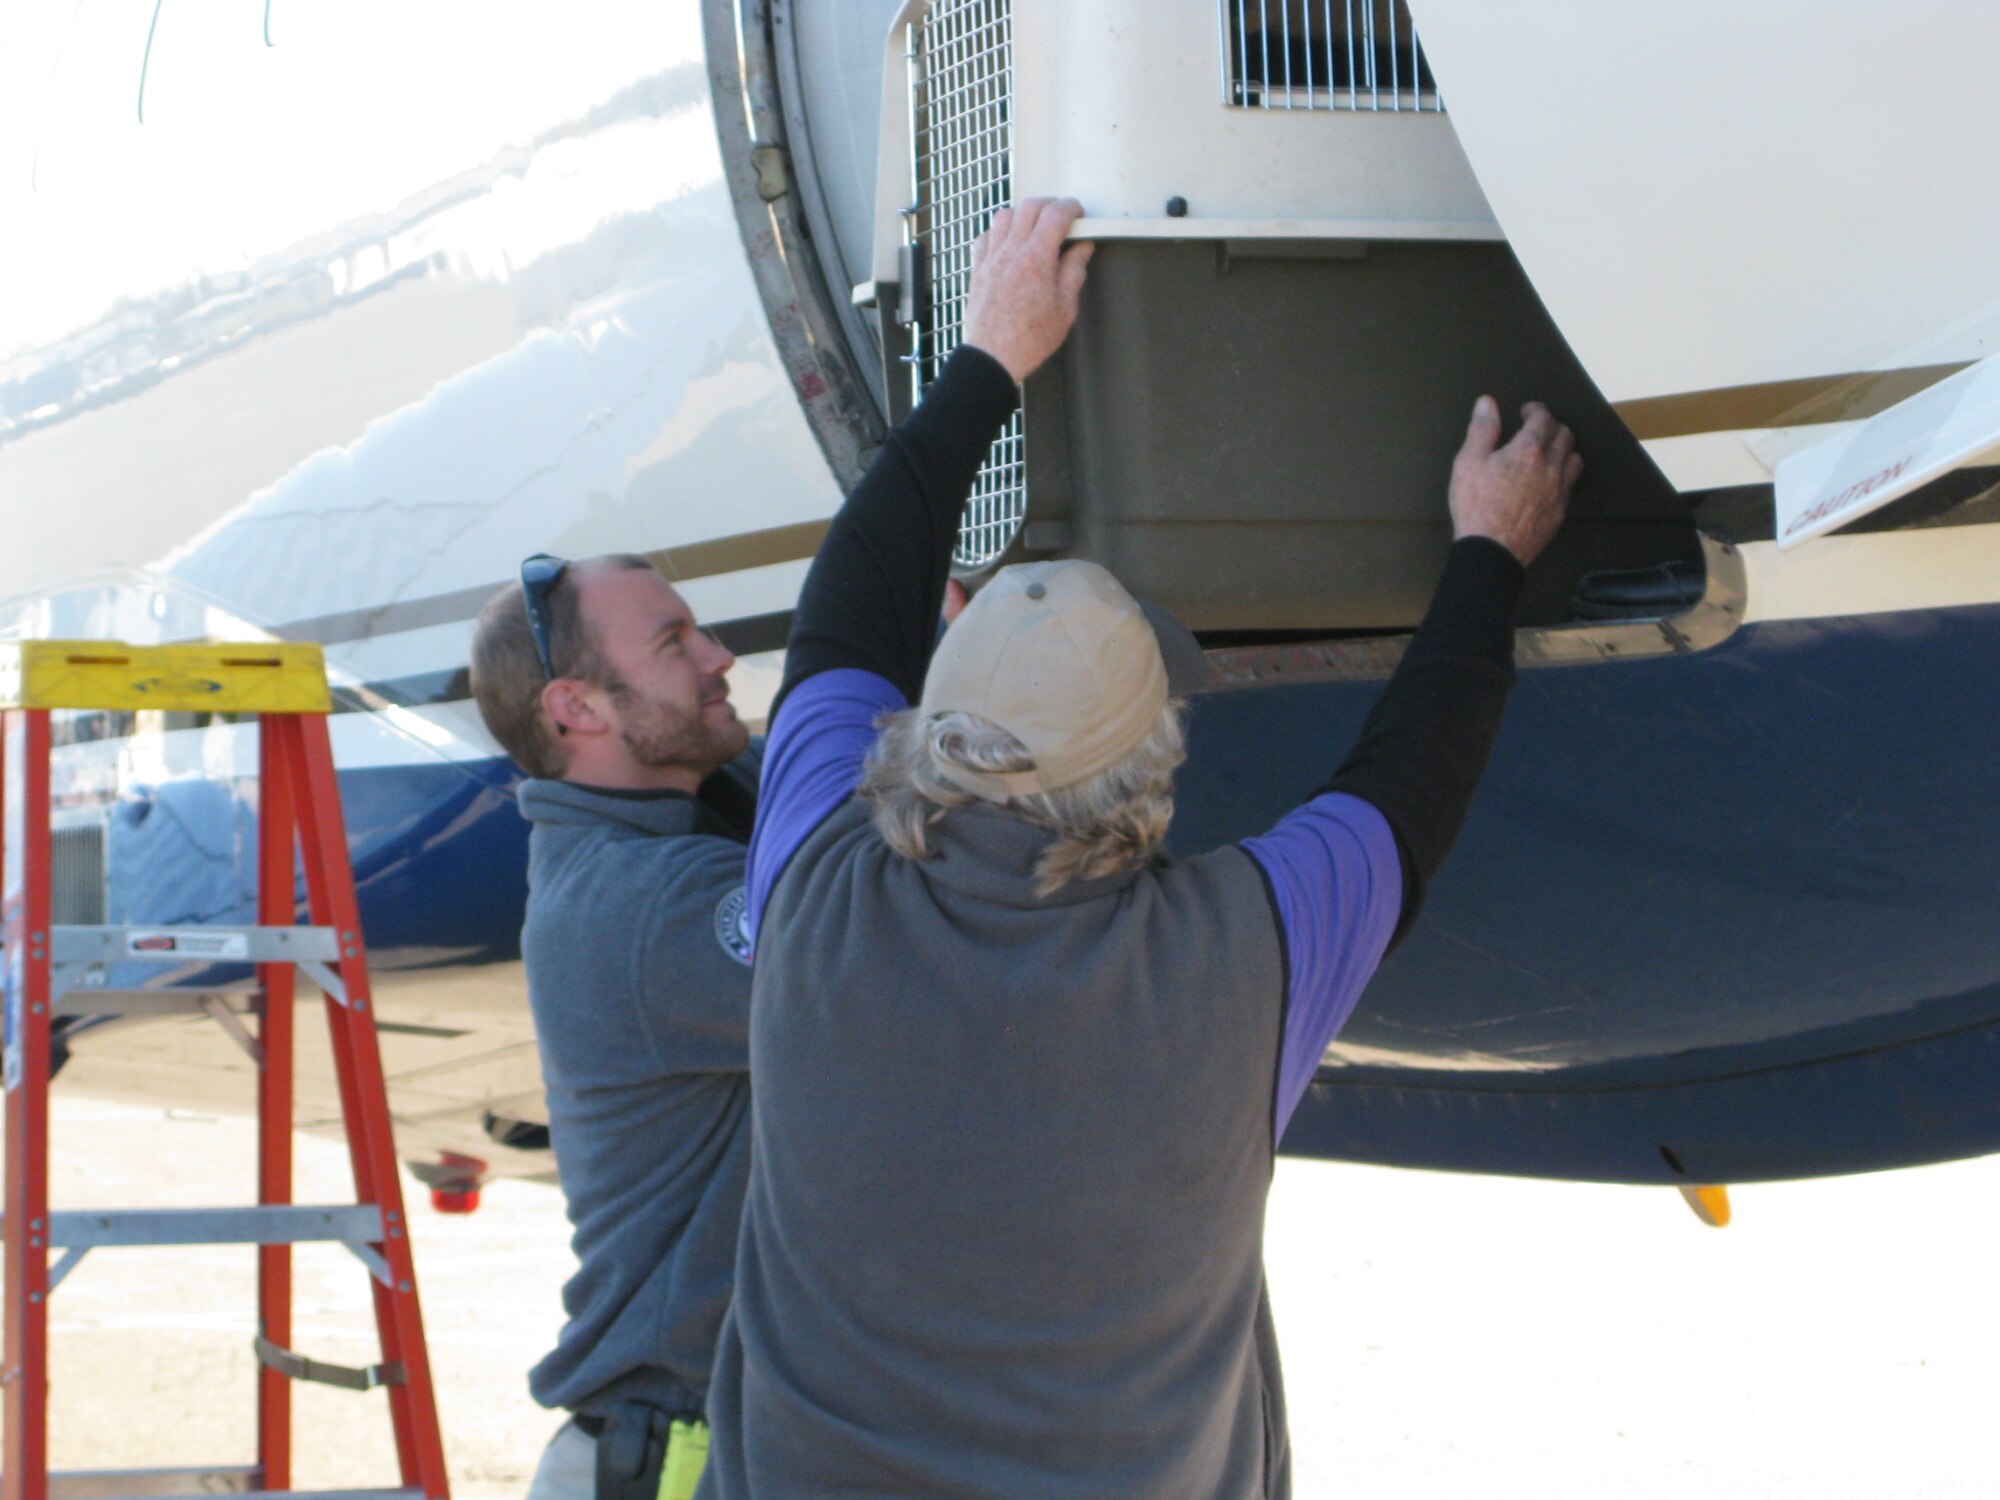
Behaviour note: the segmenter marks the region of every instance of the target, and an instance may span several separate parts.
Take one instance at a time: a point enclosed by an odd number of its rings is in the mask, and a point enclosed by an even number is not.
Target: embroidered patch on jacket
[[[745,887],[739,886],[727,894],[718,905],[715,914],[715,934],[718,942],[730,956],[747,967],[752,963],[752,946],[748,923],[747,891]]]

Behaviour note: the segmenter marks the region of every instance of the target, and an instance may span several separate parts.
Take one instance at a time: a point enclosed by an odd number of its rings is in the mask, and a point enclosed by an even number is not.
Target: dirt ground
[[[2000,1379],[2000,1302],[1989,1263],[2000,1234],[2000,1158],[1869,1178],[1737,1190],[1734,1227],[1704,1230],[1670,1192],[1467,1178],[1295,1162],[1280,1165],[1269,1214],[1269,1263],[1288,1372],[1299,1496],[1666,1497],[1970,1497],[1994,1492],[1984,1434]],[[96,1251],[62,1286],[53,1301],[53,1446],[58,1467],[242,1463],[252,1457],[252,1260],[247,1250]],[[406,1181],[455,1493],[464,1500],[520,1496],[555,1419],[527,1398],[523,1372],[553,1340],[570,1263],[559,1196],[545,1186],[497,1184],[471,1218],[440,1217]],[[58,1207],[234,1202],[250,1181],[254,1134],[245,1120],[58,1099],[54,1180]],[[396,1483],[384,1397],[307,1387],[299,1389],[296,1485],[313,1489]],[[299,1253],[297,1343],[315,1357],[362,1364],[374,1356],[363,1271],[340,1250],[307,1246]],[[337,1201],[349,1192],[344,1155],[333,1143],[299,1140],[300,1200]]]

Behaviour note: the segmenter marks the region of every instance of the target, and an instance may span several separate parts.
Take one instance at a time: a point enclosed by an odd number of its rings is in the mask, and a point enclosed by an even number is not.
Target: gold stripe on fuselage
[[[668,579],[680,582],[809,558],[814,555],[829,526],[826,519],[728,536],[693,544],[653,551],[646,554]]]
[[[1613,408],[1637,439],[1646,440],[1688,436],[1704,433],[1831,423],[1869,418],[1968,366],[1968,361],[1915,367],[1814,377],[1673,394],[1613,403]]]

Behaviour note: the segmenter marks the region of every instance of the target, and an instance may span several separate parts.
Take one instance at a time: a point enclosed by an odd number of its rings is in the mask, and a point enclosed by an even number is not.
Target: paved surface
[[[1982,1440],[2000,1382],[2000,1306],[1990,1263],[2000,1236],[2000,1158],[1915,1172],[1738,1190],[1733,1228],[1704,1230],[1670,1192],[1466,1178],[1292,1162],[1280,1166],[1271,1205],[1269,1260],[1289,1374],[1301,1500],[1335,1496],[1628,1497],[1968,1497],[1994,1494],[1993,1461]],[[62,1286],[55,1301],[54,1447],[62,1467],[247,1461],[251,1453],[251,1258],[247,1250],[99,1251]],[[413,1196],[419,1261],[456,1493],[463,1500],[519,1496],[555,1419],[528,1401],[521,1373],[553,1339],[569,1257],[558,1195],[541,1186],[498,1184],[472,1218],[438,1217]],[[246,1121],[59,1100],[58,1206],[229,1202],[250,1178],[254,1135]],[[395,1482],[383,1397],[301,1389],[296,1482],[306,1487]],[[372,1357],[372,1327],[360,1267],[327,1246],[300,1250],[298,1342],[315,1356],[360,1364]],[[329,1142],[298,1142],[301,1198],[347,1194],[344,1154]]]

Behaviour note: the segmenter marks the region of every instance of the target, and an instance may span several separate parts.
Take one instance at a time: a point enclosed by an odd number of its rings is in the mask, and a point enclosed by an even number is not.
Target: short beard
[[[738,720],[719,727],[708,724],[699,704],[691,715],[642,698],[623,681],[615,679],[604,684],[619,709],[622,720],[621,740],[637,762],[648,767],[684,766],[702,771],[704,775],[736,758],[748,747],[749,729]]]

